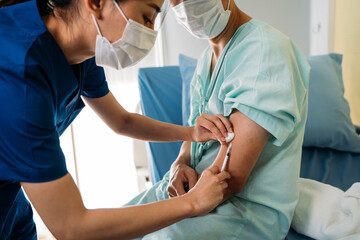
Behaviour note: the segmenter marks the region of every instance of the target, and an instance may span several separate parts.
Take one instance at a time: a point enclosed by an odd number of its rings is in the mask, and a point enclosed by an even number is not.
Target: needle
[[[230,151],[232,147],[232,143],[230,143],[230,144],[225,157],[221,170],[221,172],[225,170],[230,154]]]
[[[232,143],[230,143],[230,144],[227,151],[223,164],[221,170],[221,172],[224,171],[225,168],[227,164],[229,156],[230,156],[230,151],[232,147]],[[231,142],[234,138],[235,137],[234,133],[228,133],[228,135],[225,140],[226,140],[226,144],[227,143]]]

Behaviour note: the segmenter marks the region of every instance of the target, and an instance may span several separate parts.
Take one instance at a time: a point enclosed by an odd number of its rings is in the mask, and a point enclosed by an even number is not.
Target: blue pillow
[[[185,126],[189,126],[188,122],[190,115],[190,85],[196,68],[197,62],[197,60],[186,56],[184,55],[180,55],[179,58],[179,65],[181,76],[183,80],[182,89],[182,113],[183,125]]]
[[[355,128],[350,117],[350,108],[348,103],[344,96],[344,86],[342,76],[342,55],[336,54],[328,54],[328,55],[308,57],[311,68],[309,88],[309,108],[304,140],[304,146],[309,147],[329,148],[341,151],[360,153],[360,138],[356,133]]]

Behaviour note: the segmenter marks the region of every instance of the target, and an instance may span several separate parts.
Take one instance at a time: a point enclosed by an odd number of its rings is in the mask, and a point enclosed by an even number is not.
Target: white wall
[[[208,45],[207,40],[200,40],[192,36],[185,28],[178,24],[175,18],[174,12],[171,9],[168,14],[164,23],[163,30],[164,33],[163,42],[165,50],[164,53],[164,65],[178,65],[178,57],[180,53],[181,53],[194,58],[198,58],[201,53]]]
[[[310,40],[310,55],[319,55],[334,51],[334,47],[335,15],[335,0],[312,0],[311,5]]]
[[[293,40],[302,50],[305,55],[310,55],[311,15],[311,0],[235,0],[239,8],[254,18],[264,21],[275,27],[293,39]],[[181,26],[176,22],[173,11],[170,11],[165,22],[164,29],[165,34],[164,38],[165,46],[165,65],[178,65],[178,55],[181,53],[192,57],[197,58],[207,45],[207,41],[196,39],[191,35]]]
[[[311,0],[235,0],[235,1],[240,9],[252,17],[266,22],[275,27],[288,36],[300,47],[305,55],[309,55],[310,49],[310,14]]]
[[[350,104],[352,121],[356,124],[360,125],[360,69],[360,17],[358,11],[360,8],[360,0],[336,0],[335,29],[335,51],[339,53],[343,54],[343,76],[345,87],[345,96]]]

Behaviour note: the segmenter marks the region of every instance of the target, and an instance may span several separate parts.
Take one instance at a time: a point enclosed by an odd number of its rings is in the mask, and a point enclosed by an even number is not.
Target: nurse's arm
[[[89,98],[83,97],[85,101],[109,127],[116,133],[141,140],[157,142],[172,142],[179,141],[202,142],[213,140],[220,140],[224,145],[226,133],[232,131],[230,122],[224,117],[220,115],[213,116],[205,114],[199,117],[196,121],[195,127],[187,127],[166,123],[149,118],[142,115],[128,112],[121,106],[110,91],[106,96],[99,98]]]
[[[125,207],[117,209],[99,209],[89,210],[85,208],[79,191],[70,175],[68,174],[61,178],[50,182],[40,183],[21,183],[27,195],[44,222],[53,235],[58,239],[74,239],[79,240],[84,239],[88,240],[95,239],[131,239],[142,236],[170,225],[185,218],[202,215],[206,214],[215,208],[223,199],[223,192],[227,185],[225,181],[231,176],[226,172],[218,173],[219,169],[215,167],[206,172],[198,182],[194,189],[187,194],[179,197],[143,205]]]
[[[228,180],[229,186],[225,194],[225,199],[233,195],[241,192],[246,183],[248,178],[265,146],[271,134],[264,129],[245,115],[236,110],[230,115],[230,121],[233,125],[235,136],[232,142],[232,148],[230,151],[230,156],[225,170],[229,172],[232,176],[230,180]],[[220,149],[217,157],[213,164],[221,169],[229,144],[225,145],[222,145]]]

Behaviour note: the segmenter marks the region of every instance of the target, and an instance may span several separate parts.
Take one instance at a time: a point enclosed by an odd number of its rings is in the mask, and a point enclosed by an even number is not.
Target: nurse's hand
[[[216,115],[209,115],[204,113],[196,119],[195,127],[193,129],[192,138],[194,142],[206,142],[212,140],[217,140],[221,142],[222,145],[226,144],[225,140],[228,132],[233,132],[232,127],[230,121],[220,114]]]
[[[216,165],[205,170],[202,174],[198,182],[184,197],[190,197],[190,203],[192,204],[195,216],[202,216],[207,214],[217,207],[224,199],[224,192],[228,185],[226,181],[228,179],[230,179],[230,174],[225,171],[219,173],[219,169]]]

